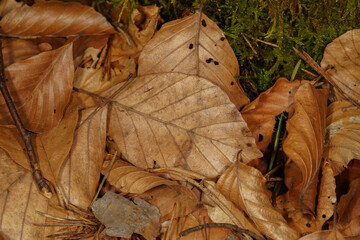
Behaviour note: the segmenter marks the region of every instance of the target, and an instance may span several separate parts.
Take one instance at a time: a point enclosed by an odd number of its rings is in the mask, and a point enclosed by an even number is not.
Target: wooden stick
[[[15,124],[24,142],[32,171],[34,179],[40,191],[45,197],[50,198],[52,195],[50,187],[42,175],[37,158],[32,143],[32,136],[31,132],[25,129],[23,124],[18,114],[13,101],[9,92],[6,85],[6,80],[3,61],[2,48],[2,43],[0,40],[0,69],[1,67],[0,74],[0,89],[4,98],[10,113]]]

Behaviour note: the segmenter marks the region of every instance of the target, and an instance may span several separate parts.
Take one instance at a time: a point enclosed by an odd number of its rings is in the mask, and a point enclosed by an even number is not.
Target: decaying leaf
[[[161,185],[177,185],[177,183],[158,176],[152,173],[147,172],[142,169],[133,166],[126,162],[118,160],[114,164],[114,165],[110,171],[109,175],[107,179],[110,184],[118,189],[123,192],[130,193],[136,193],[140,194],[151,189]],[[104,175],[107,170],[103,170]]]
[[[3,17],[0,22],[0,25],[2,32],[10,35],[23,36],[61,36],[73,36],[81,33],[85,35],[96,35],[114,33],[116,32],[111,25],[103,16],[92,8],[75,2],[49,1],[42,1],[44,2],[37,3],[30,7],[26,4],[19,8],[14,9]]]
[[[280,114],[284,111],[290,111],[290,108],[293,104],[293,99],[297,90],[300,85],[300,81],[289,82],[286,78],[281,78],[276,81],[274,86],[266,91],[260,94],[260,96],[242,109],[241,113],[244,119],[247,123],[250,129],[258,147],[263,153],[267,151],[267,148],[270,143],[272,139],[273,131],[275,123],[275,117]]]
[[[112,192],[108,192],[100,199],[96,200],[92,206],[92,210],[97,219],[98,219],[104,224],[107,235],[115,237],[119,237],[130,238],[133,233],[137,233],[149,240],[155,240],[159,234],[160,224],[159,222],[160,218],[159,210],[154,206],[139,198],[136,198],[131,201],[119,195]]]
[[[0,148],[0,196],[5,191],[15,182],[22,176],[26,173],[25,172],[24,169],[23,169],[13,161],[5,151]]]
[[[74,71],[72,52],[72,42],[56,50],[44,52],[30,58],[15,63],[9,66],[5,69],[8,79],[7,84],[11,95],[15,103],[23,123],[28,130],[39,133],[50,130],[56,126],[63,117],[64,111],[70,100],[73,85]],[[0,120],[2,124],[11,124],[12,122],[8,109],[2,96],[0,98],[0,112],[1,116]]]
[[[316,189],[318,180],[318,176],[322,158],[325,135],[326,111],[328,90],[324,89],[317,89],[308,83],[304,83],[299,88],[295,96],[294,101],[295,113],[287,123],[287,127],[288,135],[283,144],[284,151],[289,158],[286,164],[285,175],[287,179],[285,183],[289,189],[293,201],[299,203],[301,211],[308,210],[313,213],[315,209]],[[302,179],[300,180],[298,171],[301,171]],[[292,168],[289,166],[295,162]]]
[[[234,162],[221,176],[217,183],[217,187],[223,195],[224,195],[229,199],[246,212],[256,225],[259,231],[265,235],[273,239],[296,239],[299,237],[298,233],[289,226],[283,216],[271,205],[271,193],[265,186],[266,181],[262,174],[256,169],[239,162]]]
[[[149,75],[137,78],[123,90],[122,94],[114,99],[110,119],[109,134],[114,140],[119,152],[123,153],[126,159],[136,166],[143,168],[153,168],[156,164],[161,167],[178,167],[188,169],[208,177],[215,177],[222,173],[235,159],[238,151],[242,150],[245,163],[262,155],[258,149],[245,122],[236,108],[229,100],[227,96],[220,88],[203,78],[177,73],[166,73],[164,74]]]
[[[359,65],[360,59],[360,29],[354,29],[349,31],[337,38],[325,48],[324,56],[321,62],[321,66],[332,79],[335,86],[335,90],[340,93],[346,98],[354,104],[359,106],[360,102],[360,69]]]
[[[83,209],[87,209],[91,203],[96,193],[100,176],[101,169],[105,154],[106,130],[106,124],[107,108],[105,107],[99,111],[88,121],[81,126],[76,132],[71,150],[67,158],[61,167],[58,181],[68,202]],[[84,120],[95,108],[91,108],[82,111],[81,120]]]
[[[50,131],[35,135],[34,145],[35,151],[38,157],[40,168],[42,171],[45,178],[54,184],[61,167],[69,152],[73,142],[73,137],[78,118],[77,99],[73,99],[67,108],[64,116],[59,125],[54,128]],[[7,136],[7,138],[0,138],[0,147],[4,149],[16,163],[29,170],[31,170],[28,158],[24,150],[25,146],[15,126],[2,126],[0,129],[0,136]]]
[[[328,108],[326,134],[326,148],[324,154],[325,158],[329,159],[329,160],[336,176],[343,171],[344,167],[347,167],[348,163],[353,159],[360,159],[360,109],[354,106],[351,102],[345,101],[338,101],[331,104]]]
[[[141,76],[147,74],[171,72],[178,72],[205,78],[217,85],[227,93],[231,101],[239,108],[249,102],[249,100],[241,87],[237,82],[234,76],[239,74],[239,66],[235,55],[220,28],[204,14],[198,12],[191,16],[164,24],[161,29],[149,42],[143,50],[139,58],[139,66],[138,75]]]
[[[1,39],[2,43],[2,50],[4,62],[4,67],[6,67],[16,62],[16,61],[20,61],[28,58],[38,54],[40,53],[40,51],[38,47],[33,40],[25,40],[13,38],[3,38],[5,39]]]

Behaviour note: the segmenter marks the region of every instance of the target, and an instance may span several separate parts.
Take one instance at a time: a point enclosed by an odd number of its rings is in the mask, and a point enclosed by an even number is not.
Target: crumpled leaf
[[[109,134],[116,144],[118,152],[123,153],[124,157],[137,167],[146,168],[152,168],[156,165],[163,167],[178,167],[191,170],[207,177],[215,177],[222,173],[235,159],[237,152],[241,149],[246,162],[263,155],[257,148],[245,122],[236,108],[222,90],[205,79],[178,73],[166,73],[164,74],[149,75],[137,78],[123,90],[122,94],[114,99],[109,124]]]
[[[300,204],[299,208],[303,210],[308,210],[314,213],[315,207],[316,187],[318,179],[318,175],[321,164],[325,137],[325,132],[327,97],[328,93],[327,89],[317,89],[308,83],[304,83],[299,88],[295,96],[294,101],[295,113],[287,122],[287,126],[288,135],[283,144],[284,151],[289,158],[286,164],[287,167],[294,163],[293,168],[287,168],[285,170],[285,183],[289,189],[293,201]],[[300,180],[298,171],[301,171],[302,179]]]
[[[354,29],[345,33],[339,37],[335,39],[332,43],[328,44],[324,52],[323,58],[321,62],[321,67],[325,70],[327,75],[331,77],[332,80],[335,85],[336,92],[346,98],[354,104],[359,106],[360,92],[360,69],[359,65],[360,57],[360,29]]]
[[[91,207],[95,217],[101,221],[105,226],[105,231],[108,236],[130,238],[133,233],[141,234],[146,239],[155,240],[159,233],[160,225],[159,221],[160,219],[160,214],[158,209],[154,206],[139,198],[136,198],[131,201],[119,195],[109,191],[100,199],[96,200]]]
[[[7,83],[10,93],[15,103],[21,119],[28,130],[39,133],[50,130],[58,125],[63,116],[64,111],[70,100],[73,84],[74,70],[72,54],[72,42],[56,50],[44,52],[22,61],[14,63],[6,68],[5,71],[9,80]],[[0,98],[0,120],[2,124],[11,124],[12,122],[8,109],[2,96]]]
[[[37,45],[31,40],[25,40],[14,38],[3,38],[5,39],[1,39],[2,43],[2,51],[3,55],[4,65],[5,68],[11,64],[15,63],[16,61],[20,61],[28,58],[31,57],[40,53],[40,51]]]
[[[351,102],[345,101],[338,101],[332,103],[328,108],[326,134],[326,148],[324,154],[325,158],[329,159],[335,175],[337,175],[342,172],[352,159],[360,159],[360,109],[354,106]]]
[[[146,74],[170,72],[178,72],[202,77],[211,81],[225,91],[228,95],[231,101],[239,108],[249,102],[249,100],[241,87],[237,82],[234,76],[239,74],[239,66],[235,55],[221,30],[217,25],[204,14],[198,12],[190,16],[164,24],[160,30],[149,42],[140,54],[138,75],[141,76]]]
[[[94,35],[114,33],[116,32],[111,25],[102,15],[94,10],[94,8],[74,2],[50,1],[46,1],[37,3],[30,7],[25,4],[22,7],[14,9],[3,17],[0,22],[0,26],[3,33],[19,36],[49,36],[73,36],[81,33],[85,35]]]
[[[109,173],[107,180],[111,185],[117,188],[122,192],[131,193],[135,193],[140,194],[151,189],[161,185],[166,185],[170,186],[173,185],[177,185],[177,183],[166,179],[156,175],[152,173],[147,172],[142,169],[133,166],[126,162],[120,160],[115,162]],[[102,172],[104,174],[108,171],[104,169]]]
[[[24,169],[23,169],[13,161],[5,151],[0,148],[0,195],[5,191],[15,182],[22,176],[26,173],[25,172]]]
[[[260,96],[242,109],[241,113],[244,119],[247,123],[250,129],[258,147],[263,153],[267,151],[267,148],[270,143],[272,139],[273,131],[275,123],[276,122],[275,117],[280,114],[284,111],[291,111],[290,107],[293,106],[293,99],[297,90],[300,85],[300,81],[289,82],[286,78],[281,78],[276,81],[274,86],[266,91],[260,94]]]
[[[63,188],[64,197],[72,204],[83,209],[87,209],[95,196],[99,181],[101,169],[105,154],[106,130],[107,106],[99,111],[76,131],[73,144],[70,152],[67,158],[62,165],[59,173],[58,182]],[[84,120],[95,108],[91,108],[82,111],[81,120]]]
[[[298,239],[299,236],[297,232],[291,228],[281,214],[272,206],[271,199],[271,193],[265,186],[266,181],[262,174],[256,169],[239,162],[235,162],[223,173],[217,183],[217,187],[223,195],[224,195],[247,213],[257,226],[259,231],[265,235],[273,239]]]
[[[62,164],[66,158],[71,148],[73,141],[73,136],[78,118],[77,100],[74,98],[67,108],[64,116],[59,125],[54,128],[50,131],[39,134],[33,136],[34,149],[38,157],[40,168],[42,171],[44,177],[51,182],[54,183],[58,175]],[[28,158],[24,150],[25,146],[22,139],[15,126],[0,126],[0,136],[8,136],[5,138],[0,138],[0,147],[4,149],[16,163],[25,168],[31,170]]]

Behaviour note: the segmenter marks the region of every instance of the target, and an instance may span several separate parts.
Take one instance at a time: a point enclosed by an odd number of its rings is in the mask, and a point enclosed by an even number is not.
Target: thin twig
[[[243,38],[244,38],[245,41],[249,46],[256,56],[257,55],[258,55],[257,51],[255,49],[251,44],[247,38],[244,34],[245,33],[241,33]]]
[[[15,124],[24,142],[32,171],[34,179],[40,191],[45,197],[50,198],[52,197],[52,193],[50,187],[44,178],[41,172],[36,154],[35,153],[32,142],[32,135],[30,131],[26,130],[18,114],[13,101],[9,92],[6,85],[6,79],[4,69],[2,50],[0,50],[0,89],[4,98],[10,113]],[[0,40],[0,49],[2,49],[2,43]]]
[[[279,46],[276,44],[262,40],[255,38],[248,34],[244,33],[241,33],[248,37],[253,39],[253,40],[267,45],[278,48]]]
[[[206,223],[208,224],[201,225],[185,230],[181,233],[181,236],[185,236],[189,234],[190,233],[201,230],[205,228],[225,228],[230,230],[237,236],[241,238],[239,235],[242,234],[246,234],[250,236],[254,239],[259,240],[263,240],[263,238],[262,238],[248,230],[244,229],[241,228],[235,225],[226,223]]]

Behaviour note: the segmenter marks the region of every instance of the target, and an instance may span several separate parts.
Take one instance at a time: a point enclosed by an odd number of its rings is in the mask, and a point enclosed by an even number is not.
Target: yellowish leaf
[[[22,176],[26,173],[25,172],[24,169],[23,169],[13,161],[5,151],[0,148],[0,196],[5,191],[15,182]]]
[[[360,29],[354,29],[345,33],[339,37],[335,39],[332,43],[328,44],[325,49],[323,58],[321,62],[321,66],[332,79],[335,86],[335,90],[346,98],[354,104],[359,106],[360,102],[360,69],[359,65],[360,59]]]
[[[265,186],[266,181],[262,174],[256,169],[239,162],[235,162],[232,166],[225,171],[217,182],[217,187],[220,191],[224,195],[247,213],[249,217],[253,220],[260,232],[273,239],[296,239],[299,237],[298,233],[289,226],[283,216],[271,205],[271,193]]]
[[[237,82],[234,76],[239,74],[239,66],[235,55],[220,28],[204,14],[198,12],[191,16],[164,24],[161,29],[149,42],[143,50],[139,58],[139,66],[138,75],[141,76],[147,74],[171,72],[177,72],[194,75],[208,79],[225,91],[228,95],[231,101],[239,108],[250,101],[241,87]]]
[[[220,88],[203,78],[177,73],[166,73],[164,74],[149,75],[137,78],[122,91],[124,92],[114,99],[110,119],[109,134],[114,140],[119,152],[123,153],[126,159],[136,166],[143,168],[152,168],[156,165],[162,167],[178,167],[190,170],[208,177],[215,177],[222,173],[235,159],[238,151],[242,150],[244,161],[248,162],[255,158],[263,156],[257,148],[250,132],[240,114],[224,92]]]
[[[352,159],[360,159],[360,109],[354,106],[351,102],[345,101],[338,101],[331,104],[328,108],[326,134],[326,148],[324,153],[325,157],[329,160],[335,175],[337,175],[342,172]]]

